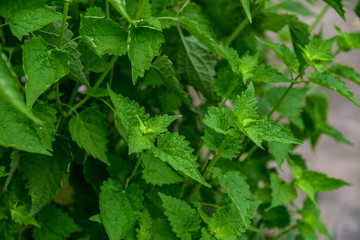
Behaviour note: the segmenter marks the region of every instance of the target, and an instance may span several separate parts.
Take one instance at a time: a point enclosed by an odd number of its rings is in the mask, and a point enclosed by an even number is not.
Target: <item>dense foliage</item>
[[[327,10],[335,11],[345,20],[342,0],[324,0],[326,7],[319,15],[314,15],[308,7],[319,3],[313,0],[307,2],[288,0],[273,3],[268,0],[195,0],[80,0],[66,1],[32,0],[0,0],[0,183],[3,188],[0,198],[0,239],[73,240],[132,239],[150,240],[193,239],[213,240],[252,239],[317,239],[318,232],[332,239],[320,217],[317,199],[318,192],[333,190],[350,184],[307,168],[305,159],[292,151],[307,140],[314,148],[322,135],[327,134],[344,144],[352,144],[327,122],[328,98],[320,86],[333,90],[360,106],[342,78],[360,84],[360,76],[355,70],[336,61],[336,54],[360,48],[360,34],[344,32],[338,28],[338,35],[324,40],[322,34],[313,32]],[[279,175],[285,161],[290,167],[293,179],[282,179]],[[301,20],[309,17],[314,22],[310,27]],[[360,15],[359,6],[352,10]],[[306,197],[302,204],[301,191]]]

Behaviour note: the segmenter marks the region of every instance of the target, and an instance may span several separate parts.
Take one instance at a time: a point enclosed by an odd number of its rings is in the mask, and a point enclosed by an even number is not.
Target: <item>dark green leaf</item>
[[[266,209],[269,210],[275,207],[284,205],[289,203],[296,199],[297,195],[296,190],[293,185],[289,184],[285,184],[281,182],[281,180],[278,175],[274,174],[270,174],[270,178],[272,193],[272,199],[271,206]]]
[[[343,19],[344,21],[345,19],[345,10],[343,8],[342,0],[322,0],[325,2],[335,10]]]

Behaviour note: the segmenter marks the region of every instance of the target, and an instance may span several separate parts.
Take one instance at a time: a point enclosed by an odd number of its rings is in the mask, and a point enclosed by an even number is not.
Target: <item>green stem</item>
[[[4,26],[8,25],[8,23],[3,23],[5,24],[1,24],[0,27],[1,28]]]
[[[69,6],[70,2],[65,2],[64,5],[63,14],[61,30],[59,40],[58,48],[61,49],[66,26],[66,21],[68,13]]]
[[[219,208],[221,207],[215,204],[202,202],[196,202],[199,204],[205,206],[207,206],[215,208]]]
[[[118,56],[113,56],[113,57],[110,62],[107,68],[101,75],[95,84],[94,83],[93,89],[95,90],[100,86],[111,69],[117,60],[118,58]],[[72,114],[73,110],[76,110],[81,107],[91,98],[90,96],[86,96],[69,111],[67,115],[66,113],[66,117],[70,116]]]
[[[57,81],[55,86],[56,90],[56,103],[57,107],[59,110],[62,116],[66,115],[65,114],[65,112],[64,112],[62,107],[62,103],[60,99],[59,81]]]
[[[171,20],[176,22],[180,20],[179,19],[172,17],[158,17],[157,20]]]
[[[296,225],[294,226],[293,226],[286,230],[282,232],[278,235],[271,240],[276,240],[281,238],[282,236],[295,229],[296,229]]]
[[[7,189],[17,168],[19,163],[20,155],[19,151],[14,149],[11,155],[11,160],[12,158],[10,165],[10,170],[9,174],[6,179],[5,186],[4,184],[3,192],[7,192]]]
[[[135,25],[137,24],[133,21],[124,8],[121,4],[114,0],[110,0],[110,1],[117,12],[119,12],[127,21],[128,22],[131,24]]]
[[[141,5],[139,11],[137,12],[136,19],[137,20],[141,19],[145,11],[148,4],[149,4],[149,0],[143,0]]]
[[[296,83],[292,82],[280,98],[279,100],[268,115],[267,117],[270,118],[276,110],[281,104],[285,98],[289,93],[291,89],[292,89],[295,84]]]
[[[67,107],[68,107],[68,108],[73,110],[73,113],[74,111],[77,116],[78,114],[78,113],[74,108],[74,107],[70,105],[65,103],[60,103],[63,105]]]
[[[131,174],[127,179],[126,181],[125,188],[127,188],[129,183],[130,183],[131,179],[135,176],[139,166],[140,166],[141,160],[144,152],[141,152],[140,158],[139,156],[137,160],[137,161],[133,170]]]
[[[101,98],[99,98],[99,100],[106,104],[114,113],[115,111],[114,107],[111,106],[110,103],[109,103],[105,100]]]
[[[209,163],[206,168],[203,174],[203,178],[206,180],[207,177],[209,176],[212,169],[220,158],[222,154],[230,140],[230,138],[226,138],[222,143],[219,148],[216,155],[213,158]],[[197,182],[189,196],[187,200],[187,202],[191,202],[191,201],[195,196],[200,189],[202,185],[201,183]]]
[[[315,29],[322,19],[328,10],[329,10],[330,6],[328,5],[326,5],[320,13],[319,16],[318,14],[312,25],[310,26],[309,31],[311,32]]]
[[[78,37],[72,39],[65,43],[65,44],[61,46],[61,50],[62,49],[70,43],[81,38],[82,38],[82,36],[78,36]]]
[[[106,0],[105,4],[106,14],[106,18],[109,18],[110,17],[109,4],[109,0]]]

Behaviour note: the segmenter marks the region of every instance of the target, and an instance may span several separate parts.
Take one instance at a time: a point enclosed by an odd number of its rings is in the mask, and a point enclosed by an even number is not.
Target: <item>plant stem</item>
[[[292,89],[295,84],[296,83],[292,82],[280,98],[279,100],[268,115],[267,117],[270,118],[279,106],[280,106],[282,102],[289,93],[291,89]]]
[[[139,166],[141,162],[142,157],[144,152],[141,152],[140,158],[139,156],[137,160],[137,161],[133,170],[131,174],[127,179],[126,181],[125,188],[127,188],[129,183],[134,176],[135,176]]]
[[[136,24],[131,18],[123,7],[119,4],[117,4],[117,1],[112,1],[110,0],[113,6],[116,10],[118,12],[131,24],[136,25]]]
[[[273,240],[276,240],[282,237],[282,236],[296,228],[296,224],[295,226],[293,226],[286,230],[280,233],[280,234],[273,238]]]
[[[4,26],[8,25],[8,23],[3,23],[5,24],[1,24],[0,27],[1,28]]]
[[[105,4],[106,14],[106,18],[109,18],[110,17],[109,4],[109,0],[106,0]]]
[[[145,11],[147,6],[148,6],[149,0],[143,0],[140,8],[138,12],[137,11],[136,20],[137,20],[141,19]]]
[[[99,100],[106,104],[113,112],[115,111],[114,107],[111,106],[110,103],[109,103],[105,100],[101,98],[99,98]]]
[[[216,155],[213,158],[209,163],[206,168],[202,176],[205,180],[208,177],[212,169],[220,158],[222,154],[230,140],[230,138],[226,138],[222,143],[219,148]],[[187,202],[191,202],[191,201],[195,196],[200,189],[202,185],[201,183],[197,182],[192,191],[187,199]]]
[[[115,63],[118,58],[118,56],[113,56],[113,57],[110,62],[107,68],[101,75],[95,84],[94,83],[93,89],[95,90],[100,86],[111,69]],[[76,110],[82,106],[92,97],[89,96],[87,96],[85,97],[71,109],[70,110],[66,116],[66,117],[70,116],[74,109],[75,110]]]
[[[66,21],[68,13],[69,6],[70,2],[66,1],[64,4],[63,14],[61,30],[59,40],[58,48],[61,49],[63,41],[63,37],[65,32],[66,25]]]
[[[198,202],[198,204],[205,206],[207,206],[215,208],[219,208],[221,207],[215,204],[202,202]]]
[[[70,40],[63,45],[61,46],[61,50],[62,49],[70,43],[83,37],[81,36],[77,36],[79,37],[76,37]]]
[[[56,90],[56,103],[57,107],[59,110],[62,116],[66,115],[65,114],[65,112],[64,112],[62,107],[62,103],[60,99],[59,81],[57,81],[55,86]]]
[[[309,31],[312,32],[317,26],[320,22],[321,20],[329,9],[330,7],[330,6],[326,4],[326,5],[320,13],[319,16],[318,14],[312,25],[310,26]]]

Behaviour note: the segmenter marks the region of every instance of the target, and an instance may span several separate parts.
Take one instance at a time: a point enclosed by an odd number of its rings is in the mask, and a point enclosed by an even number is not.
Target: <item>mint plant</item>
[[[191,239],[214,240],[249,239],[318,239],[318,234],[334,239],[321,221],[317,197],[320,192],[333,190],[351,184],[307,168],[306,160],[293,150],[308,140],[315,149],[322,134],[330,135],[340,143],[352,144],[327,121],[328,97],[321,87],[333,90],[360,107],[344,79],[360,84],[360,75],[352,68],[336,61],[336,54],[360,48],[360,33],[345,32],[335,26],[339,35],[324,40],[321,32],[313,32],[327,10],[336,11],[345,21],[345,10],[341,0],[324,0],[326,7],[315,17],[307,6],[318,2],[311,1],[305,6],[301,1],[235,0],[204,1],[174,0],[87,0],[75,1],[27,0],[1,0],[0,6],[0,183],[3,189],[0,195],[0,239],[73,240],[130,239],[152,240]],[[282,179],[279,175],[285,163],[290,166],[292,179]],[[298,16],[315,18],[311,26],[304,23]],[[360,16],[360,4],[353,10]]]

